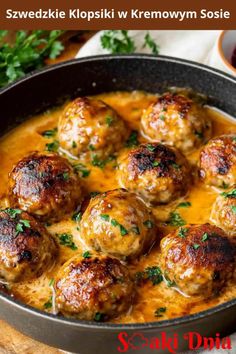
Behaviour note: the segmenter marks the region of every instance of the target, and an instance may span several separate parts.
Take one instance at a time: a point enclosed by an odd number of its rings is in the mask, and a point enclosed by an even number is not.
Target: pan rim
[[[204,317],[204,318],[212,316],[217,313],[229,308],[236,306],[236,298],[219,305],[203,311],[192,314],[187,316],[179,317],[168,320],[140,323],[116,324],[104,322],[82,321],[67,318],[56,315],[50,314],[27,305],[17,300],[6,294],[0,293],[0,300],[18,309],[27,313],[28,315],[35,316],[42,319],[63,324],[86,329],[118,331],[131,330],[135,330],[160,329],[178,325],[189,324]],[[57,69],[86,62],[110,60],[118,60],[123,59],[127,60],[134,59],[144,60],[142,59],[175,63],[199,69],[212,74],[236,84],[236,78],[231,75],[210,67],[206,65],[184,59],[160,55],[156,56],[149,54],[129,54],[109,55],[102,55],[92,56],[75,59],[70,60],[31,72],[22,78],[8,85],[4,88],[0,89],[0,95],[1,95],[19,85],[36,77]]]

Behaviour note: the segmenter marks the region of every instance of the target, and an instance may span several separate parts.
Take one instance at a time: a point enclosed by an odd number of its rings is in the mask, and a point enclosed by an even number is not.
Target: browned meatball
[[[211,139],[202,150],[200,154],[200,176],[203,181],[208,185],[217,187],[221,187],[227,185],[231,188],[236,182],[236,133],[231,135],[224,135]]]
[[[211,134],[211,123],[207,116],[206,109],[189,98],[181,94],[166,93],[158,98],[156,102],[150,105],[141,118],[141,122],[142,132],[145,137],[151,141],[160,141],[176,147],[185,153],[190,152],[201,145]]]
[[[235,265],[235,247],[230,241],[223,230],[215,226],[208,224],[202,225],[186,225],[171,233],[161,240],[161,254],[164,273],[165,277],[176,285],[181,291],[190,296],[199,296],[203,298],[207,298],[215,294],[223,287],[227,280],[233,277]]]
[[[141,255],[150,248],[156,237],[156,230],[153,216],[150,211],[143,202],[134,194],[122,189],[117,189],[99,195],[91,200],[83,216],[80,224],[81,236],[88,247],[119,258],[134,257]]]
[[[57,221],[61,219],[68,213],[74,210],[81,197],[81,187],[77,176],[70,165],[67,160],[54,153],[46,154],[35,152],[18,162],[9,175],[9,194],[10,204],[15,207],[19,207],[28,212],[43,220]]]
[[[114,110],[102,101],[85,97],[83,98],[79,97],[69,104],[65,109],[59,121],[58,130],[59,141],[62,148],[77,156],[81,154],[86,153],[92,150],[92,153],[101,158],[106,157],[112,154],[122,146],[123,142],[127,135],[127,130],[123,121]]]
[[[236,237],[236,188],[235,188],[231,190],[230,191],[221,193],[222,194],[217,197],[216,201],[213,206],[211,214],[211,221],[215,223],[218,226],[225,230],[228,234],[229,235],[233,237]]]
[[[75,317],[84,320],[105,320],[108,318],[115,317],[123,312],[128,310],[131,304],[134,293],[134,288],[127,267],[122,264],[119,260],[103,255],[98,255],[94,254],[89,258],[84,258],[77,255],[63,265],[57,276],[55,283],[56,299],[58,310],[64,315]]]
[[[118,162],[117,178],[120,186],[138,194],[149,204],[154,205],[156,204],[167,203],[186,194],[191,178],[190,169],[187,161],[179,151],[171,147],[158,143],[149,143],[141,145],[122,155]]]
[[[0,276],[9,282],[16,282],[40,276],[55,260],[57,249],[55,241],[48,233],[44,226],[27,213],[19,209],[12,209],[8,208],[0,212]]]

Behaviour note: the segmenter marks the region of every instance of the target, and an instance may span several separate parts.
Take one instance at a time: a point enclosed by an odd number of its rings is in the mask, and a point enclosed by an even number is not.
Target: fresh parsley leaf
[[[231,206],[231,208],[234,214],[235,213],[236,215],[236,206]]]
[[[103,48],[108,50],[109,52],[113,54],[122,53],[132,53],[134,52],[136,48],[133,39],[130,38],[127,30],[108,30],[103,33],[103,34],[100,39],[101,40],[101,44]]]
[[[168,223],[172,226],[183,226],[187,223],[186,222],[179,214],[180,213],[175,212],[171,212],[169,218]]]
[[[167,273],[165,272],[164,274],[167,286],[170,287],[176,286],[176,282],[175,281],[170,279]]]
[[[151,36],[149,32],[147,32],[144,38],[144,43],[143,47],[146,48],[144,47],[149,47],[151,49],[152,53],[152,54],[157,55],[159,54],[159,47],[155,42],[153,38]]]
[[[164,316],[162,315],[166,312],[167,308],[165,307],[161,307],[157,309],[154,314],[155,314],[155,317],[159,317],[157,318],[162,317]]]
[[[82,217],[82,213],[81,212],[77,212],[73,214],[72,219],[72,220],[76,222],[80,222]]]
[[[82,257],[86,259],[91,258],[92,255],[91,255],[90,251],[85,251],[82,256],[84,256]]]
[[[127,141],[126,142],[125,146],[128,147],[134,147],[139,145],[138,136],[138,135],[137,131],[132,131]]]
[[[182,202],[178,204],[177,207],[178,208],[186,208],[191,207],[191,202]]]
[[[147,220],[143,222],[144,226],[145,226],[149,229],[152,229],[154,227],[154,223],[150,220]]]
[[[52,295],[46,303],[44,303],[44,307],[45,309],[49,309],[52,308]]]
[[[150,152],[154,152],[156,150],[156,146],[149,143],[147,145],[146,143],[146,147]]]
[[[133,226],[131,229],[131,231],[138,235],[140,235],[140,231],[138,226]]]
[[[204,233],[202,236],[202,237],[201,241],[206,242],[204,241],[208,240],[209,236],[208,237],[208,233]]]
[[[94,317],[94,319],[96,322],[100,322],[104,320],[104,315],[102,313],[98,312],[97,312]]]
[[[182,238],[185,238],[188,231],[188,228],[181,227],[178,232],[178,236]]]
[[[54,141],[51,143],[46,144],[46,150],[50,152],[57,152],[59,147],[59,143],[58,141]]]
[[[196,251],[200,246],[200,245],[195,243],[194,245],[193,243],[193,247]]]
[[[59,239],[60,246],[61,245],[63,245],[67,247],[73,249],[71,250],[76,250],[78,249],[74,242],[73,241],[73,236],[71,234],[67,233],[62,233],[64,234],[56,235]]]
[[[55,136],[57,132],[57,128],[53,128],[55,129],[47,130],[41,133],[42,136],[48,138],[50,138],[55,137]]]
[[[84,164],[80,163],[78,164],[77,164],[73,166],[76,173],[79,173],[82,178],[85,178],[89,176],[91,172]]]
[[[224,192],[220,194],[226,198],[232,198],[230,197],[235,198],[236,198],[236,189],[234,189],[228,192]]]
[[[111,126],[114,120],[114,118],[110,116],[107,116],[106,119],[106,124],[109,126]]]
[[[16,209],[9,208],[5,209],[5,212],[12,218],[17,218],[15,217],[23,212],[19,209]]]
[[[53,286],[55,281],[54,277],[53,279],[52,277],[49,282],[49,287]]]
[[[163,281],[163,277],[161,269],[157,266],[153,266],[145,269],[145,274],[147,279],[151,281],[154,284],[152,285],[156,285]]]
[[[62,44],[58,39],[65,32],[60,30],[47,31],[45,30],[37,30],[27,31],[21,30],[16,32],[15,39],[13,44],[5,43],[0,45],[0,88],[22,77],[26,74],[45,65],[45,59],[49,57],[54,58],[59,55],[64,48]],[[0,31],[0,41],[4,38],[7,33],[6,31]]]

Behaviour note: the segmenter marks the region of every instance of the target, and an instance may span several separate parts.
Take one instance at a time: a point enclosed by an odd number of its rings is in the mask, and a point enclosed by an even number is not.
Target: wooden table
[[[0,354],[57,354],[61,353],[59,350],[49,347],[30,338],[20,333],[14,329],[5,322],[0,320]],[[48,65],[74,58],[76,54],[82,45],[95,33],[89,32],[75,38],[65,40],[65,49],[61,56],[54,60],[49,60],[47,63]],[[11,33],[10,36],[14,35],[14,33]]]

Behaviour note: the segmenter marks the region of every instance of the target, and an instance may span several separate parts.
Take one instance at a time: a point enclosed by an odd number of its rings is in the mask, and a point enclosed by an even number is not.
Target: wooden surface
[[[57,354],[61,353],[59,350],[49,347],[30,338],[20,333],[11,327],[5,322],[0,320],[0,354]],[[68,39],[65,38],[65,49],[60,57],[53,61],[51,60],[46,63],[49,64],[53,64],[57,62],[64,61],[73,58],[80,48],[94,33],[86,33],[81,36],[75,37]]]

